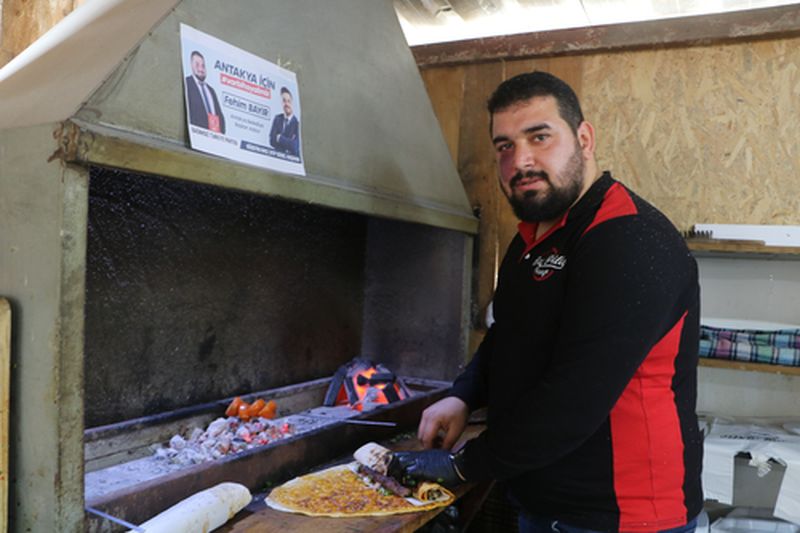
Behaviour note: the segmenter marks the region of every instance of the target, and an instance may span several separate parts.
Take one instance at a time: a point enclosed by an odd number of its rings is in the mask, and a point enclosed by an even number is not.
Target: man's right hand
[[[423,411],[418,431],[418,438],[426,449],[437,447],[450,450],[464,431],[469,414],[469,409],[465,402],[455,396],[448,396],[430,406]],[[442,440],[438,443],[440,432],[444,433]]]

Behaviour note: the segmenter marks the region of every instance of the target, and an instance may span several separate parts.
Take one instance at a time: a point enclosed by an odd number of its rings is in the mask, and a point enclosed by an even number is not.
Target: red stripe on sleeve
[[[596,213],[593,221],[583,232],[584,235],[594,227],[608,220],[618,217],[637,214],[638,211],[629,193],[619,182],[615,183],[607,190],[600,208]]]
[[[674,364],[678,351],[686,314],[652,349],[612,410],[610,417],[614,473],[614,484],[620,515],[620,531],[652,531],[677,527],[686,523],[687,512],[683,490],[684,475],[683,446],[679,418],[671,385],[674,373]]]

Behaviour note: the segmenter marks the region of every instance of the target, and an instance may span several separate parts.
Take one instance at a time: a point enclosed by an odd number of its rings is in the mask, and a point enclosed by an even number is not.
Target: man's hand
[[[418,431],[418,438],[426,449],[437,447],[450,450],[464,431],[469,414],[468,406],[460,398],[449,396],[431,405],[423,411]],[[439,443],[440,431],[445,434]]]
[[[389,467],[389,472],[392,477],[400,480],[403,485],[413,486],[422,481],[433,481],[449,487],[456,486],[464,481],[459,475],[455,469],[453,456],[447,451],[439,449],[414,452],[395,452]]]

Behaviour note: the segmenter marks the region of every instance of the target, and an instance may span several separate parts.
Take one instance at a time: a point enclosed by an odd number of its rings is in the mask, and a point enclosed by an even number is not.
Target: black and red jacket
[[[507,482],[514,499],[529,513],[600,531],[655,531],[684,525],[702,510],[701,484],[702,440],[695,413],[699,324],[699,290],[696,263],[678,232],[662,213],[604,173],[553,229],[535,241],[535,224],[522,223],[504,258],[493,303],[494,322],[470,364],[452,386],[452,394],[464,400],[472,409],[488,406],[487,430],[467,445],[460,461],[469,480],[496,478]]]

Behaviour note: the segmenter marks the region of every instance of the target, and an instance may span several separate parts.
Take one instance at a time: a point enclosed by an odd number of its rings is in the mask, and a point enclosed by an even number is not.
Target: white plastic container
[[[738,517],[725,517],[717,520],[712,524],[710,529],[711,533],[800,533],[800,527],[791,523],[775,519],[752,518]]]

